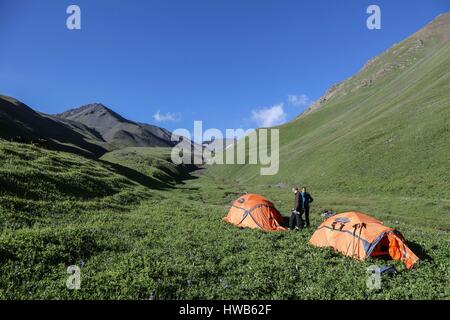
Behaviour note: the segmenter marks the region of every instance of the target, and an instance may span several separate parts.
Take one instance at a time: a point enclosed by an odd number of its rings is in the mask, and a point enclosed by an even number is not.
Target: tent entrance
[[[377,244],[373,250],[370,255],[372,257],[390,257],[389,249],[390,245],[390,243],[389,239],[387,235],[384,235],[380,241]]]

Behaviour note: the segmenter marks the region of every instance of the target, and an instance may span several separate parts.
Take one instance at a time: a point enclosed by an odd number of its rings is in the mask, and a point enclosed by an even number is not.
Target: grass
[[[135,147],[129,147],[123,149],[117,150],[107,153],[101,157],[101,159],[109,162],[118,164],[139,172],[145,175],[156,179],[162,183],[170,184],[174,184],[182,182],[182,180],[190,178],[189,172],[195,168],[191,166],[175,165],[171,160],[171,148],[157,148]]]
[[[385,215],[387,224],[398,228],[412,242],[411,246],[422,258],[416,269],[407,272],[401,263],[393,261],[400,273],[390,276],[383,276],[381,290],[371,291],[366,288],[366,268],[373,264],[386,264],[379,260],[357,261],[343,256],[328,249],[319,249],[307,244],[314,228],[301,232],[265,233],[257,230],[239,229],[222,221],[232,201],[243,191],[258,192],[274,200],[281,212],[288,213],[292,200],[288,189],[261,186],[250,188],[224,184],[208,173],[169,188],[150,188],[134,180],[129,171],[121,171],[119,166],[102,161],[88,160],[71,154],[39,149],[32,146],[0,142],[0,177],[11,184],[0,193],[2,230],[0,238],[0,299],[250,299],[450,299],[449,233],[434,225],[410,223],[409,208],[398,204],[393,213],[385,212],[382,199],[375,197],[348,197],[338,194],[313,192],[316,202],[312,211],[312,225],[317,226],[321,220],[317,213],[324,208],[349,209],[360,208],[378,217]],[[68,275],[65,271],[69,265],[81,265],[81,290],[68,290],[65,285]]]

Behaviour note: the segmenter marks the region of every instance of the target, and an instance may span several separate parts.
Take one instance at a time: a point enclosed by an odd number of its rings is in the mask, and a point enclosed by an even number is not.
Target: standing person
[[[302,202],[300,193],[298,187],[292,188],[292,192],[294,193],[294,207],[291,214],[289,221],[289,225],[290,231],[294,229],[299,230],[302,226],[303,224],[300,213],[302,209]]]
[[[302,217],[301,217],[304,212],[305,216],[306,227],[310,227],[309,215],[310,209],[310,205],[314,200],[310,194],[306,191],[306,187],[302,187],[300,194],[301,198],[301,202],[300,219],[303,225]]]

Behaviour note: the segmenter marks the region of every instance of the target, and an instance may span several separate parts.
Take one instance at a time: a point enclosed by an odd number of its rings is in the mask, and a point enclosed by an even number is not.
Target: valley
[[[199,177],[194,171],[190,178],[171,186],[158,183],[154,174],[147,172],[149,180],[137,178],[109,164],[83,160],[75,156],[47,151],[14,143],[2,142],[0,151],[3,163],[14,164],[15,185],[8,188],[10,194],[1,194],[2,233],[0,239],[1,260],[0,297],[4,299],[201,299],[387,299],[448,299],[449,278],[449,230],[442,230],[447,220],[440,220],[439,214],[449,202],[426,199],[409,200],[400,197],[360,196],[312,191],[317,201],[312,212],[312,228],[302,232],[265,233],[257,230],[239,229],[222,221],[232,201],[251,186],[226,185],[204,171]],[[400,273],[383,277],[383,291],[368,291],[366,284],[366,267],[380,262],[374,259],[362,262],[345,257],[328,249],[318,249],[308,243],[309,237],[322,219],[318,214],[325,209],[343,210],[355,209],[368,212],[401,231],[412,243],[408,245],[422,258],[418,267],[408,272],[400,261],[394,264]],[[289,214],[292,200],[289,188],[258,186],[251,189],[272,199],[283,214]],[[81,290],[66,290],[67,265],[81,265]],[[429,201],[437,202],[433,210],[426,214],[411,214],[430,207]],[[54,172],[55,163],[64,164],[64,172]],[[38,172],[51,177],[44,186]],[[44,164],[52,164],[52,174],[42,170]],[[3,165],[0,177],[9,176]],[[32,192],[38,185],[42,196]],[[69,184],[63,190],[57,191],[64,183]],[[151,190],[146,183],[153,183]],[[29,163],[39,165],[40,170]]]
[[[243,164],[209,165],[173,164],[170,156],[173,143],[170,130],[126,119],[101,103],[93,103],[53,115],[43,114],[12,97],[0,95],[0,299],[132,299],[153,300],[178,299],[450,299],[450,94],[450,13],[438,17],[418,32],[371,60],[357,74],[334,86],[293,121],[276,127],[280,133],[280,171],[274,175],[260,175],[260,165]],[[309,244],[310,236],[323,220],[321,214],[325,209],[339,212],[355,210],[367,213],[404,234],[408,246],[420,259],[416,267],[408,271],[401,262],[370,258],[363,262],[346,257],[327,248],[320,249]],[[306,185],[315,199],[311,211],[311,227],[302,231],[270,232],[238,228],[223,221],[233,201],[244,193],[257,193],[269,197],[286,219],[291,214],[293,200],[291,187]],[[398,273],[382,275],[382,289],[367,289],[367,267],[393,264]],[[72,265],[80,266],[81,286],[78,291],[66,288],[67,268]],[[203,150],[204,146],[185,139],[186,146]],[[207,147],[211,149],[215,142],[207,141]],[[236,147],[229,141],[225,140],[226,146]]]

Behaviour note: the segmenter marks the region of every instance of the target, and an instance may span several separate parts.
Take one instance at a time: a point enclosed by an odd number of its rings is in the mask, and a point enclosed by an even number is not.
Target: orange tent
[[[310,239],[310,243],[319,247],[331,247],[347,256],[363,260],[370,256],[374,257],[379,256],[389,256],[395,260],[401,260],[410,270],[419,259],[405,244],[403,236],[395,229],[384,226],[382,222],[360,212],[345,212],[333,216],[325,220],[317,229]]]
[[[235,225],[239,227],[259,228],[266,231],[278,231],[287,230],[281,226],[283,218],[272,202],[262,196],[255,194],[247,194],[242,196],[235,201],[229,211],[228,215],[223,219],[227,222]]]

